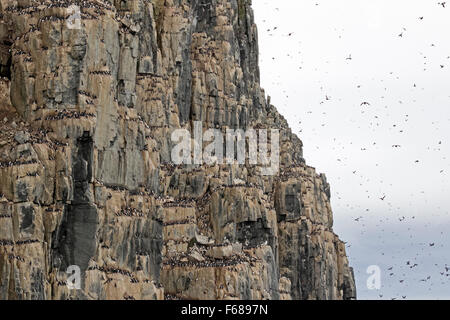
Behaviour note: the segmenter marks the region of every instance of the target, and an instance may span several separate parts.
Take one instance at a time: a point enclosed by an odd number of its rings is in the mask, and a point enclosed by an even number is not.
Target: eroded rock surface
[[[0,299],[351,299],[356,297],[353,272],[348,263],[343,242],[334,234],[327,179],[305,164],[301,142],[289,129],[286,121],[267,100],[259,82],[257,32],[249,0],[116,0],[112,1],[0,0],[0,143]],[[204,165],[176,166],[171,163],[171,133],[180,127],[193,131],[195,121],[202,121],[203,128],[234,129],[263,128],[280,130],[280,172],[274,176],[264,176],[257,165]],[[68,290],[66,268],[78,264],[82,273],[82,289]],[[81,7],[81,28],[74,28],[70,23],[70,4]]]

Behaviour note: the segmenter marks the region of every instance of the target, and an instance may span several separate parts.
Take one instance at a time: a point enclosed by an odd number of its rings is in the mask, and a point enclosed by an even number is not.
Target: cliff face
[[[0,72],[3,77],[0,88],[0,299],[306,299],[350,299],[356,297],[353,272],[348,263],[344,245],[333,232],[329,187],[325,177],[306,165],[302,153],[302,143],[289,129],[286,121],[266,99],[259,83],[257,32],[249,0],[110,0],[98,1],[0,0]],[[203,128],[234,129],[263,128],[280,130],[280,171],[274,176],[262,176],[257,165],[172,165],[171,160],[171,132],[183,128],[193,131],[195,121],[201,121]],[[69,290],[66,285],[67,267],[77,265],[81,271],[81,290]],[[72,11],[67,8],[74,4],[81,8],[81,25],[74,28]]]

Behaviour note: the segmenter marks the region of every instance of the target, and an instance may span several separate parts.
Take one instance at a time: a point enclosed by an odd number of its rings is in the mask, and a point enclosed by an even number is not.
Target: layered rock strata
[[[291,132],[286,121],[269,102],[260,86],[258,63],[258,40],[250,0],[110,0],[98,1],[0,0],[0,146],[0,299],[351,299],[356,297],[353,271],[349,266],[344,244],[334,233],[329,186],[324,176],[305,164],[301,141]],[[232,129],[266,128],[280,130],[280,169],[276,175],[263,176],[258,165],[173,165],[171,132],[182,128],[192,132],[196,121],[201,121],[203,128]],[[81,289],[71,291],[66,284],[68,266],[79,266],[81,273]],[[80,19],[75,15],[72,4],[80,8]]]

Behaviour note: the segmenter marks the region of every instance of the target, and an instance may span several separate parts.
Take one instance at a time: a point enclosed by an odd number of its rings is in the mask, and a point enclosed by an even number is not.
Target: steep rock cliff
[[[289,130],[287,123],[266,98],[259,81],[257,32],[249,0],[109,0],[98,1],[0,0],[0,97],[0,299],[351,299],[356,297],[353,272],[348,263],[344,245],[334,233],[329,188],[326,178],[304,163],[301,141]],[[258,165],[174,165],[171,161],[171,132],[183,128],[193,131],[195,121],[201,121],[203,128],[234,129],[263,128],[280,130],[280,171],[274,176],[261,175]],[[68,290],[66,268],[78,265],[82,273],[81,290]],[[71,4],[81,8],[80,28],[73,28]]]

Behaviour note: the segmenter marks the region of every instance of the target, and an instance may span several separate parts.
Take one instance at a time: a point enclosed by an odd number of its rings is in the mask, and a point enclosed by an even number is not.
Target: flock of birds
[[[448,218],[448,209],[437,207],[440,213],[439,217],[430,212],[426,223],[421,219],[426,212],[419,213],[414,207],[415,201],[424,203],[429,211],[436,211],[433,205],[427,202],[425,191],[417,191],[418,195],[410,194],[412,199],[408,201],[408,206],[402,206],[389,191],[397,184],[408,183],[396,181],[394,176],[390,182],[360,168],[350,170],[355,177],[361,180],[359,187],[366,194],[367,200],[359,204],[345,204],[346,195],[336,190],[339,186],[343,186],[350,177],[339,177],[337,181],[345,181],[340,184],[331,182],[336,195],[336,200],[332,200],[335,213],[344,212],[345,216],[339,216],[335,220],[346,220],[347,227],[341,229],[358,234],[359,239],[355,238],[347,244],[347,248],[352,248],[348,253],[351,264],[356,265],[355,271],[359,280],[358,287],[365,291],[366,267],[358,264],[358,259],[363,259],[363,244],[372,245],[374,241],[384,264],[391,263],[393,265],[383,268],[384,282],[381,292],[372,292],[366,296],[372,296],[376,293],[378,298],[387,299],[406,299],[418,293],[432,297],[438,295],[441,288],[450,285],[450,274],[449,269],[450,257],[440,256],[449,245],[444,226],[439,226],[439,218]],[[351,146],[338,142],[338,138],[333,138],[335,154],[349,147],[366,153],[391,148],[393,152],[407,152],[411,145],[404,139],[413,128],[411,122],[417,115],[412,107],[402,117],[403,124],[393,117],[390,111],[395,109],[384,101],[386,105],[380,108],[378,101],[369,96],[358,103],[361,115],[374,116],[368,126],[373,129],[374,136],[384,126],[383,119],[393,123],[388,129],[391,136],[395,138],[397,134],[401,138],[388,144],[377,141],[368,145],[356,148],[355,143],[349,142]],[[303,65],[304,56],[303,51],[298,51],[296,43],[302,38],[302,30],[298,31],[293,28],[287,33],[285,26],[281,25],[273,26],[276,21],[267,19],[258,24],[264,27],[266,40],[271,42],[272,48],[279,40],[289,53],[284,52],[274,53],[266,56],[262,45],[262,71],[267,70],[267,66],[274,65],[274,61],[284,62],[288,60],[292,64],[301,61],[302,65],[297,69],[304,70],[306,66],[318,73],[319,69],[307,64]],[[299,101],[292,101],[292,89],[279,88],[286,85],[286,75],[274,76],[272,72],[269,83],[265,83],[263,78],[263,86],[271,93],[274,104],[280,107],[280,101],[285,103],[286,109],[289,113],[288,106],[299,107]],[[307,122],[306,127],[320,114],[326,117],[328,111],[319,109],[329,103],[339,101],[333,106],[338,107],[340,103],[346,103],[345,98],[337,99],[331,93],[325,93],[322,101],[306,111],[302,110],[306,116],[315,116],[306,120],[304,115],[293,128],[298,128],[299,135],[308,145],[312,140],[304,137],[306,128],[300,128]],[[421,153],[415,153],[415,157],[406,165],[411,167],[413,172],[429,165],[426,159],[425,152],[435,152],[443,163],[448,158],[442,154],[446,150],[445,137],[440,136],[437,143]],[[410,29],[420,28],[422,21],[432,20],[433,16],[422,14],[416,20],[419,25],[409,28],[403,27],[400,33],[392,33],[393,42],[396,36],[399,42],[413,37],[409,35]],[[447,72],[445,61],[438,62],[437,67],[430,67],[430,62],[436,55],[419,52],[424,60],[422,71],[427,71],[433,69],[433,72]],[[360,59],[360,55],[352,53],[344,57],[344,62],[349,65]],[[444,182],[447,171],[445,167],[433,167],[435,174],[439,174]],[[339,155],[337,166],[346,166],[350,159]],[[387,83],[386,79],[382,79],[385,93],[381,99],[388,99],[387,94],[391,88]],[[330,125],[324,122],[315,132],[317,142],[323,141],[324,137],[320,137],[320,128]],[[410,105],[409,97],[398,101],[399,107],[404,108]],[[420,84],[422,79],[413,79],[412,88],[424,90]],[[353,74],[341,74],[340,81],[348,83]],[[445,1],[432,4],[443,10],[448,8]],[[424,232],[430,241],[421,240],[415,232]],[[397,81],[403,80],[393,72],[389,72],[389,77]],[[432,49],[439,47],[438,40],[433,36]],[[400,260],[409,255],[413,256],[403,265]],[[361,82],[356,86],[359,91],[368,84]],[[410,242],[396,246],[392,241],[408,241]],[[384,109],[385,116],[374,113],[380,109]],[[350,210],[359,213],[351,218],[348,214]],[[341,237],[346,238],[346,232],[336,231]],[[276,4],[278,13],[283,11],[282,5]],[[396,159],[384,158],[387,162],[395,163]],[[381,162],[373,164],[377,169],[383,166]],[[320,89],[322,93],[325,86],[321,80]],[[298,118],[300,113],[296,111],[293,119]],[[311,154],[307,150],[305,154],[307,160]],[[325,167],[321,170],[327,171],[329,176],[330,170]],[[380,190],[382,194],[375,194],[374,190]],[[256,17],[263,12],[256,11]],[[360,124],[359,129],[367,130]],[[445,59],[450,59],[450,51]],[[339,33],[339,39],[345,35]],[[317,53],[318,60],[322,53]],[[353,153],[354,158],[360,156]],[[438,259],[431,262],[431,258]],[[330,24],[334,22],[329,18]],[[407,296],[404,292],[410,292]],[[300,70],[299,76],[303,75]],[[328,163],[333,160],[327,159]],[[331,163],[329,167],[335,166]],[[342,113],[342,117],[347,116]],[[437,121],[432,124],[437,125]]]
[[[421,243],[421,252],[412,259],[406,261],[400,265],[393,265],[388,267],[384,270],[390,284],[394,281],[403,286],[408,284],[412,287],[418,285],[409,282],[412,277],[406,271],[414,272],[425,264],[423,252],[430,255],[430,250],[434,250],[438,248],[445,248],[445,244],[437,242],[433,240],[426,243]],[[407,228],[408,234],[400,235],[400,237],[404,237],[408,235],[413,238],[412,230],[410,226],[416,218],[415,216],[407,217],[402,214],[393,218],[391,217],[383,217],[379,219],[376,227],[380,228],[378,236],[381,243],[385,243],[384,238],[392,237],[383,226],[394,222],[407,225],[401,229]],[[433,267],[441,271],[436,274],[427,274],[415,281],[419,283],[431,283],[438,276],[441,282],[448,286],[450,282],[442,282],[450,279],[450,260],[446,263],[434,263]],[[227,261],[215,262],[208,261],[204,262],[183,262],[172,260],[165,261],[165,264],[173,267],[182,264],[194,264],[205,267],[214,264],[222,264],[213,266],[235,265],[241,263],[243,258],[235,258],[237,259]],[[69,118],[92,117],[94,114],[63,111],[48,118],[45,120],[58,120]],[[365,222],[367,216],[352,217],[353,222],[358,226],[361,231],[361,237],[366,235],[365,229],[368,223]],[[368,199],[376,199],[389,206],[389,211],[393,210],[389,195],[385,193],[381,195],[367,195]],[[368,114],[370,109],[375,107],[376,103],[369,100],[363,100],[359,104],[361,114]],[[132,209],[127,208],[117,214],[121,216],[141,216],[142,212]],[[109,273],[115,273],[122,274],[134,279],[132,274],[125,270],[115,269],[105,269],[99,268],[99,270]],[[281,28],[277,26],[264,29],[270,37],[275,37]],[[293,40],[299,33],[295,31],[290,31],[283,34],[284,39]],[[323,105],[334,100],[331,94],[326,93],[319,105]],[[399,133],[405,133],[401,123],[394,123],[391,128]],[[396,32],[398,38],[403,39],[407,37],[408,28],[403,27],[399,33]],[[369,125],[379,127],[382,120],[379,115],[374,115],[374,120]],[[5,163],[0,163],[0,168],[9,167],[24,164],[22,163],[7,162]],[[349,54],[343,59],[348,63],[354,62],[356,58],[354,54]],[[400,143],[394,142],[391,146],[392,149],[397,150],[404,148]],[[394,297],[388,297],[394,300],[397,299],[406,299],[409,297],[404,294],[398,294]],[[0,240],[0,246],[13,245],[13,243],[5,240]],[[438,2],[437,5],[443,9],[447,9],[447,2]],[[81,2],[83,7],[91,7],[94,5],[89,1]],[[106,71],[94,71],[93,73],[99,75],[110,75]],[[64,1],[55,1],[54,6],[66,6]],[[33,7],[22,10],[24,15],[31,11],[38,8],[31,8]],[[439,151],[442,146],[443,142],[440,140],[435,148]],[[363,211],[367,214],[371,209],[354,208],[359,211]],[[417,165],[421,163],[421,160],[416,158],[411,161]],[[446,65],[442,62],[438,64],[440,69],[446,69]],[[408,113],[403,120],[404,123],[408,123],[410,118]],[[439,168],[438,171],[442,176],[446,173],[445,169]],[[367,152],[369,147],[365,146],[360,148],[361,152]],[[426,16],[420,16],[417,18],[420,22],[426,20]],[[378,298],[387,298],[384,293],[379,293]],[[359,174],[359,170],[354,170],[351,172],[355,175]],[[293,54],[288,53],[287,58],[293,58]],[[278,59],[275,57],[271,57],[271,63]],[[286,90],[284,90],[285,97],[290,98]],[[340,158],[336,160],[341,163],[346,160]],[[426,71],[428,66],[427,62],[425,62],[424,71]],[[352,257],[352,252],[349,253],[351,259],[357,259],[357,257]],[[365,178],[360,187],[369,180]],[[430,47],[436,47],[436,43],[432,43]],[[338,193],[338,201],[343,201]],[[415,82],[412,87],[417,88],[417,84]],[[358,84],[356,88],[360,89],[362,85]],[[387,252],[382,252],[381,255],[385,256]],[[372,146],[378,145],[375,141]],[[314,5],[319,7],[319,2]],[[398,102],[403,105],[403,100]],[[426,54],[422,58],[427,59]],[[314,111],[308,111],[309,115]],[[430,235],[434,239],[436,235]],[[351,248],[351,244],[348,244],[348,248]],[[90,94],[82,92],[87,96]],[[323,127],[327,124],[320,124]],[[279,12],[280,8],[275,8]],[[386,242],[386,247],[390,244]],[[298,132],[302,133],[301,128]],[[405,290],[402,286],[400,289]],[[300,70],[304,67],[300,66]],[[366,193],[370,193],[367,189]],[[341,236],[345,237],[345,233]]]

